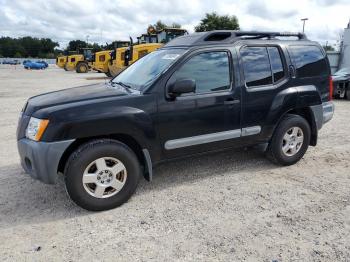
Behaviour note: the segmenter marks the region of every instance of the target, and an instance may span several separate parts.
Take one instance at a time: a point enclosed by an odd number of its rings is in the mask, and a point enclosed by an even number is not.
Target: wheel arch
[[[142,147],[138,141],[133,137],[127,134],[117,133],[119,134],[114,134],[106,136],[101,136],[81,138],[75,140],[65,151],[62,155],[59,162],[57,169],[57,173],[64,173],[65,166],[71,154],[79,147],[83,144],[93,140],[100,139],[112,139],[123,143],[129,147],[133,151],[137,157],[143,169],[144,178],[148,181],[152,181],[152,164],[150,156],[148,150]]]
[[[318,131],[316,121],[313,113],[311,108],[308,106],[304,107],[291,109],[282,114],[277,123],[274,129],[274,132],[278,126],[283,119],[286,115],[291,114],[298,115],[306,119],[310,126],[311,132],[310,146],[316,146],[317,142],[318,135]]]

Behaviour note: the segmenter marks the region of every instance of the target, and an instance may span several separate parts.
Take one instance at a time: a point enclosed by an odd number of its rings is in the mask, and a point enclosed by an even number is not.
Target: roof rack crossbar
[[[268,32],[250,31],[236,31],[235,34],[236,37],[253,36],[251,37],[263,38],[268,37],[266,38],[285,37],[296,37],[301,40],[303,39],[307,39],[305,34],[303,33],[284,32]]]

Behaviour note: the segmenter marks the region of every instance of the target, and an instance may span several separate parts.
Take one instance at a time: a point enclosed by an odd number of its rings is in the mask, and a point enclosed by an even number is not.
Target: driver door
[[[189,79],[196,81],[196,91],[193,93],[179,95],[173,99],[169,99],[166,94],[159,100],[158,109],[158,128],[160,136],[162,150],[167,158],[173,158],[195,153],[203,152],[232,146],[240,135],[240,92],[233,87],[233,79],[232,56],[230,51],[223,49],[218,50],[212,49],[193,53],[183,60],[174,70],[166,86],[179,80]],[[167,87],[164,91],[167,93]]]

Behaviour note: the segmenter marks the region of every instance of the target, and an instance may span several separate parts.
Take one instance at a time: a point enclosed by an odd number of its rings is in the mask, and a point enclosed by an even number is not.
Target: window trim
[[[172,77],[178,70],[182,68],[182,66],[195,56],[205,53],[220,52],[225,52],[227,55],[228,60],[229,64],[229,73],[230,85],[228,89],[222,90],[205,92],[201,93],[187,94],[177,97],[177,99],[181,99],[186,98],[197,96],[206,96],[212,94],[228,93],[227,92],[231,93],[233,89],[233,82],[234,78],[232,72],[233,74],[233,70],[232,55],[230,49],[226,49],[222,48],[224,49],[213,49],[201,50],[197,52],[192,53],[182,61],[180,63],[176,69],[172,72],[170,76],[167,80],[166,82],[165,89],[166,97],[167,95],[167,89],[168,83]]]
[[[288,76],[288,72],[286,64],[286,59],[284,53],[282,49],[279,45],[275,44],[247,44],[239,47],[238,54],[239,52],[239,59],[243,76],[244,85],[246,90],[250,92],[263,91],[276,89],[287,82],[289,78]],[[247,47],[263,47],[266,49],[268,56],[270,67],[272,79],[272,84],[255,86],[247,86],[246,79],[244,71],[244,65],[243,58],[241,54],[241,50]],[[278,50],[280,55],[283,68],[283,69],[285,73],[284,77],[279,80],[276,82],[274,82],[272,67],[269,53],[268,52],[267,47],[276,47]]]

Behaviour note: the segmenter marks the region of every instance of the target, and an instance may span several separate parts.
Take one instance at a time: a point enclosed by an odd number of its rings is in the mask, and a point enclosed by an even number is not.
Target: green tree
[[[334,47],[326,45],[324,46],[323,47],[326,52],[329,51],[335,51]]]
[[[198,32],[210,31],[215,30],[238,30],[240,29],[238,19],[236,16],[223,15],[222,17],[215,12],[211,13],[207,13],[203,19],[201,20],[200,24],[195,27],[195,31]]]
[[[21,53],[20,52],[16,52],[14,56],[14,58],[19,58],[23,57]]]
[[[67,50],[72,51],[77,51],[81,48],[87,48],[88,46],[88,45],[85,41],[79,40],[73,40],[68,43],[68,45]]]
[[[180,28],[182,27],[181,24],[174,22],[172,24],[168,25],[164,23],[160,20],[158,20],[155,24],[151,25],[148,26],[148,30],[146,31],[149,31],[149,29],[153,28],[157,31],[160,31],[166,28]]]
[[[160,20],[159,20],[153,25],[156,30],[159,31],[166,28],[168,26]]]

